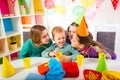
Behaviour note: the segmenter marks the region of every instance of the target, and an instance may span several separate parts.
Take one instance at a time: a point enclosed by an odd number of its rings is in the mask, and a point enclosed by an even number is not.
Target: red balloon
[[[45,0],[45,7],[48,9],[50,9],[54,7],[54,2],[51,0]]]

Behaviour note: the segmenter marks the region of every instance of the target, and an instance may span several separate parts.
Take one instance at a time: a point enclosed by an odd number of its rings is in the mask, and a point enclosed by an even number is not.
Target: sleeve
[[[112,57],[110,58],[115,60],[117,57],[115,53],[109,49],[105,50],[107,51],[107,53]]]
[[[76,57],[79,53],[80,55],[80,52],[71,46],[70,47],[69,49],[71,50],[69,50],[72,55],[71,54],[72,60],[72,61],[76,61]]]
[[[30,43],[28,39],[23,45],[19,55],[20,60],[22,58],[23,58],[27,57],[29,53],[29,45]]]
[[[48,57],[46,58],[51,57],[47,54],[49,54],[49,52],[53,51],[53,45],[51,45],[51,46],[47,48],[41,53],[42,57]]]

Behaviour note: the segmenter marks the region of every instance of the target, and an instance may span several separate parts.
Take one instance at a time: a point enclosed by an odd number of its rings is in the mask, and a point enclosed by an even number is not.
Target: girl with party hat
[[[88,57],[97,58],[99,53],[102,52],[108,55],[106,56],[107,58],[116,59],[116,55],[113,51],[109,50],[109,49],[99,42],[93,40],[93,38],[92,34],[88,31],[87,24],[85,20],[85,17],[82,18],[84,19],[82,19],[80,24],[78,28],[77,29],[77,34],[73,36],[73,37],[71,41],[71,45],[77,49],[80,53],[86,57]]]

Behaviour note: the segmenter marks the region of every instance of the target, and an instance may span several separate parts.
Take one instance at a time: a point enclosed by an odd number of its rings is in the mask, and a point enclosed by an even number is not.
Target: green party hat
[[[96,69],[98,72],[102,72],[106,70],[107,70],[106,57],[105,59],[106,55],[104,53],[101,57],[101,58],[98,64]]]

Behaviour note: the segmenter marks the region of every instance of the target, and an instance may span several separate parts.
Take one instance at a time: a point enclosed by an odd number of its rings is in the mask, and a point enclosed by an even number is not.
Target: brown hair
[[[41,42],[41,36],[40,38],[42,31],[46,29],[44,26],[40,25],[35,25],[31,28],[30,33],[30,38],[31,38],[33,43],[36,44],[40,44]]]
[[[53,38],[55,34],[58,33],[65,32],[63,28],[60,26],[55,26],[52,30],[52,36]]]
[[[78,35],[80,45],[81,44],[82,44],[90,46],[90,45],[97,46],[102,49],[107,50],[108,48],[104,45],[101,43],[97,41],[95,41],[93,40],[93,36],[90,31],[89,34],[87,37],[82,37]]]
[[[70,26],[74,26],[78,27],[80,25],[74,22],[72,23],[68,26],[67,30],[69,33],[69,30]]]

